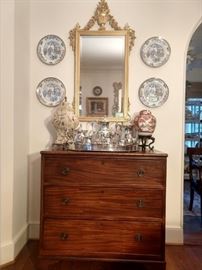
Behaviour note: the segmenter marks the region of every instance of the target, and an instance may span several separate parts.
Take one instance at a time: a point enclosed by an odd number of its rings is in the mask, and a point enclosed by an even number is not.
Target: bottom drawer
[[[163,232],[161,223],[155,222],[144,222],[110,221],[82,220],[56,220],[48,219],[44,221],[43,234],[41,238],[41,248],[40,255],[53,255],[57,256],[60,255],[70,257],[92,257],[97,258],[102,257],[113,258],[134,259],[138,256],[138,259],[149,258],[158,260],[162,259],[164,251],[164,244],[161,237]]]

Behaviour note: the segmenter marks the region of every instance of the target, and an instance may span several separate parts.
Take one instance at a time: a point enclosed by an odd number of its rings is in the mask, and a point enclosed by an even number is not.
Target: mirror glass
[[[123,121],[127,115],[127,102],[128,98],[127,91],[127,72],[128,61],[127,38],[127,31],[119,31],[115,32],[109,31],[85,31],[89,33],[82,33],[82,31],[78,31],[76,47],[76,79],[75,106],[76,114],[79,116],[80,120],[87,121],[103,118],[103,117],[107,118],[111,121]]]

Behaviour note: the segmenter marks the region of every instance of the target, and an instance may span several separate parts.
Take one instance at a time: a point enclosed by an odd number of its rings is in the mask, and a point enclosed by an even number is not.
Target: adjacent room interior
[[[184,242],[188,244],[201,244],[202,242],[201,212],[200,200],[201,200],[200,196],[196,191],[194,198],[192,210],[189,210],[190,198],[190,183],[189,164],[189,160],[187,152],[187,148],[191,147],[196,148],[202,147],[202,24],[200,24],[194,33],[191,39],[188,50],[187,59],[186,83],[185,104],[185,163],[184,186],[184,231],[185,235]],[[196,155],[196,161],[198,158]]]

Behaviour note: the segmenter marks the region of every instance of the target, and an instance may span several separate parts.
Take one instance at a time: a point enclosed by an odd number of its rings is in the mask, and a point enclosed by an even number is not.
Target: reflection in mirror
[[[99,36],[94,36],[80,35],[80,88],[79,111],[79,116],[87,116],[96,117],[100,116],[115,117],[123,117],[123,103],[125,79],[125,36],[107,36],[103,35]],[[97,85],[100,87],[101,91],[93,91]],[[92,101],[89,105],[89,102],[92,98]]]

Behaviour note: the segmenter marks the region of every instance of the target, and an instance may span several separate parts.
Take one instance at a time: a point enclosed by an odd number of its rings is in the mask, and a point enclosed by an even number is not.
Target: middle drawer
[[[83,187],[51,186],[44,186],[44,199],[43,203],[45,216],[60,217],[77,217],[85,219],[90,217],[112,219],[133,219],[137,217],[146,217],[161,218],[162,216],[164,190],[160,189],[138,189],[134,187],[125,187],[121,189],[110,187]]]

